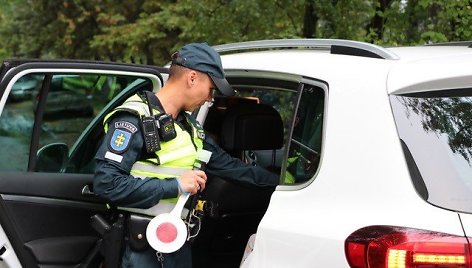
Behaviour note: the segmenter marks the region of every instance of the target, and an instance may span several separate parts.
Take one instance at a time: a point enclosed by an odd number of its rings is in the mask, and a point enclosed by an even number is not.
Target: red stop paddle
[[[146,229],[146,237],[151,247],[157,251],[163,253],[170,253],[176,251],[182,247],[187,238],[187,229],[184,221],[180,218],[185,204],[187,201],[190,195],[189,193],[183,193],[179,198],[175,206],[171,212],[158,215],[151,220]],[[205,168],[205,164],[209,162],[212,152],[202,149],[198,149],[196,158],[193,166],[193,170],[202,170]]]
[[[146,237],[148,242],[152,248],[159,252],[166,253],[174,252],[181,248],[187,239],[187,229],[185,223],[180,217],[184,206],[189,197],[188,192],[180,196],[174,208],[171,212],[158,215],[151,220],[146,229]]]

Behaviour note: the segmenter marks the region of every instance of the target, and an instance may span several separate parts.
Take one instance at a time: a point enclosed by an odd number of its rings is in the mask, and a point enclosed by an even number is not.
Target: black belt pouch
[[[149,246],[148,242],[146,238],[146,230],[147,226],[151,220],[150,217],[133,214],[131,214],[128,219],[128,231],[129,243],[132,250],[137,251],[142,251],[147,250]]]

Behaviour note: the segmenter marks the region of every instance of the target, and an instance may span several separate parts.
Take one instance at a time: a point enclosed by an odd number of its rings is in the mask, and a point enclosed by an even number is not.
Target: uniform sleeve
[[[265,169],[257,166],[247,165],[240,160],[231,156],[215,143],[216,142],[207,135],[204,141],[204,149],[212,152],[210,160],[206,167],[206,172],[210,175],[217,176],[227,180],[231,180],[248,185],[254,185],[260,187],[273,187],[279,184],[280,175],[272,173]]]
[[[139,208],[148,208],[158,203],[161,198],[172,198],[178,196],[178,181],[174,178],[166,179],[146,178],[142,179],[136,178],[130,175],[131,168],[135,162],[139,159],[143,146],[143,140],[138,118],[132,114],[126,113],[121,113],[112,118],[109,124],[109,128],[99,149],[95,157],[96,165],[93,188],[96,195],[114,205]]]

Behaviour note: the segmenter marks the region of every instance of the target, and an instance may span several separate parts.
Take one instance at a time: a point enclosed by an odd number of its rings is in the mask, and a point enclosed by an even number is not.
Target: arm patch
[[[110,151],[119,154],[124,152],[128,149],[134,134],[137,130],[137,128],[134,124],[124,121],[119,121],[114,124],[115,128],[111,138],[108,145]]]

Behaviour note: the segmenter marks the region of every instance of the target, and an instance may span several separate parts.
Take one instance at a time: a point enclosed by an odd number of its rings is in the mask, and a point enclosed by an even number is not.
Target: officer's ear
[[[191,69],[188,73],[187,78],[187,83],[189,87],[193,87],[196,84],[198,75],[196,71],[192,70]]]

